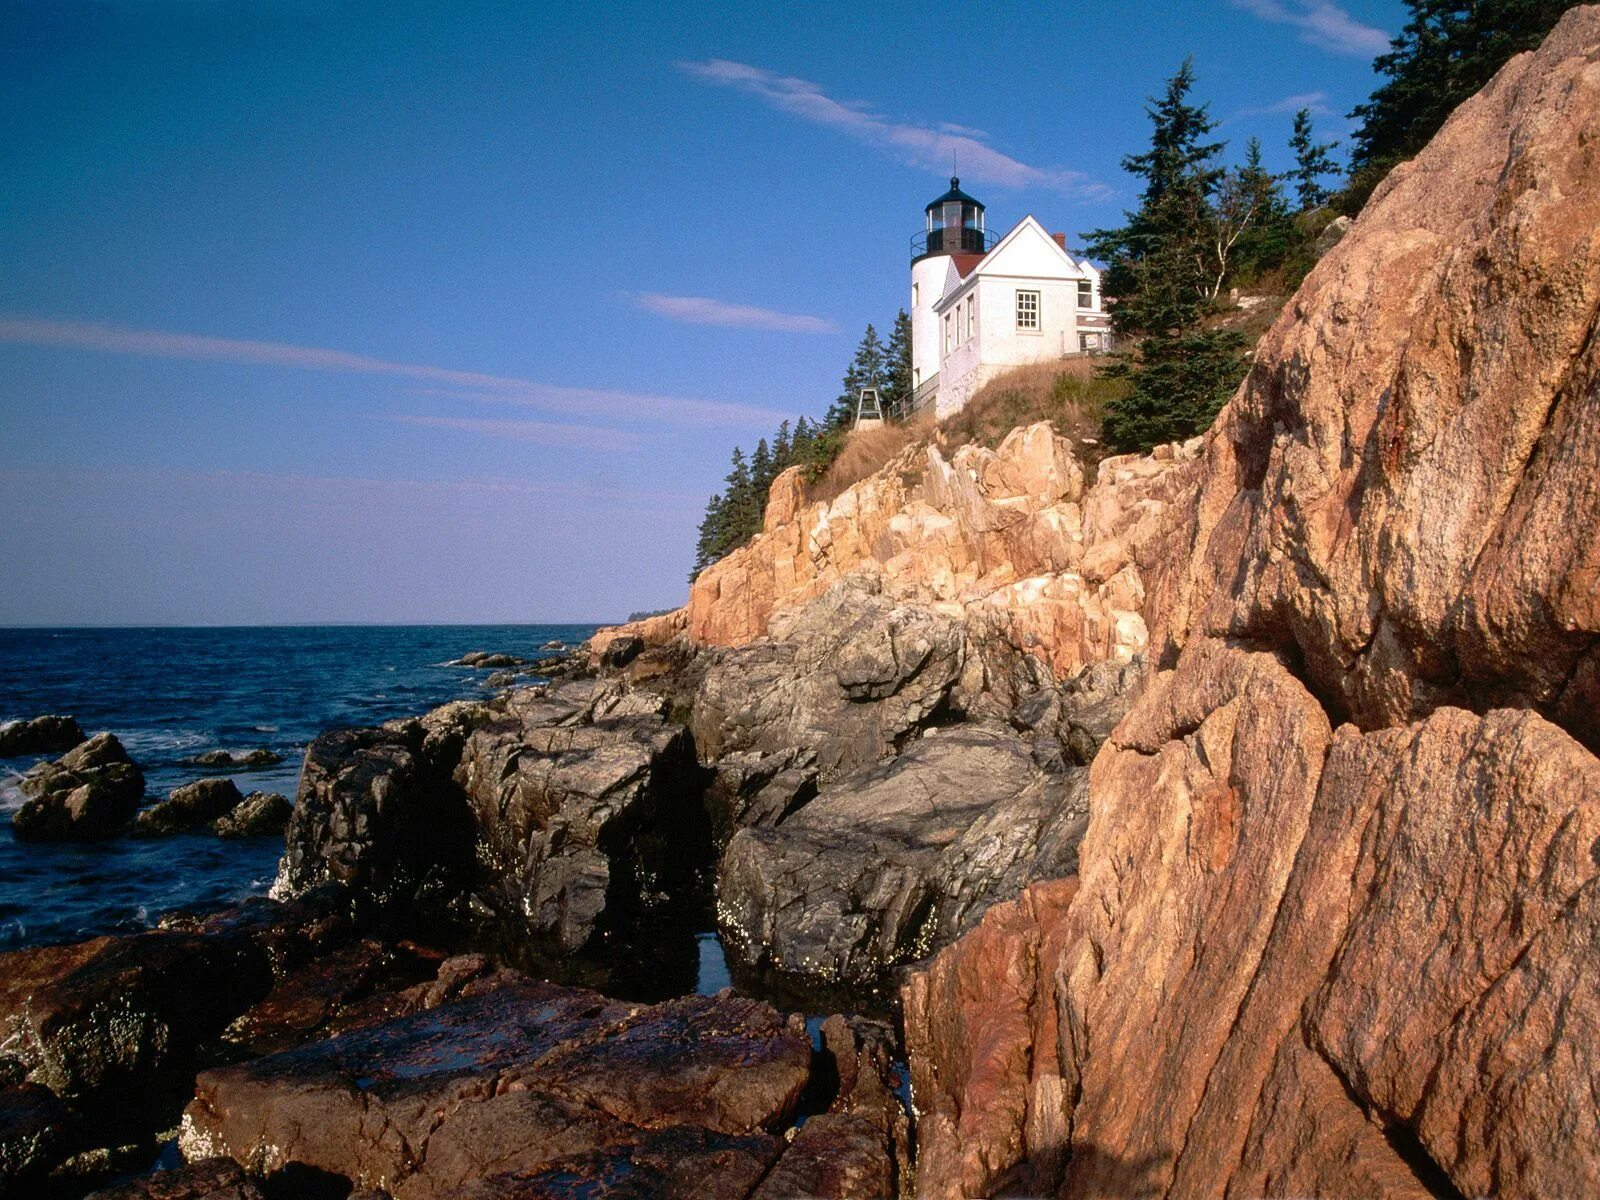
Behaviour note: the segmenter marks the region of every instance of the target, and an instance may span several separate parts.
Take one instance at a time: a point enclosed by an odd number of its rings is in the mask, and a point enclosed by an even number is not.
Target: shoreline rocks
[[[182,760],[185,765],[222,769],[245,770],[262,769],[282,763],[283,756],[265,747],[233,752],[226,749],[214,749]]]
[[[8,722],[0,726],[0,758],[18,757],[33,754],[61,753],[73,749],[87,738],[74,716],[67,715],[44,715],[30,719]]]
[[[42,763],[24,774],[20,786],[28,800],[12,816],[13,832],[19,840],[97,840],[115,835],[129,825],[144,797],[144,775],[112,733],[100,733],[78,745],[53,763]]]

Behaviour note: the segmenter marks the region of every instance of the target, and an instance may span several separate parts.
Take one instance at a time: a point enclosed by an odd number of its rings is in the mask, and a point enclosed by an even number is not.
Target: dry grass
[[[939,444],[951,448],[974,442],[994,449],[1013,428],[1044,420],[1052,421],[1058,434],[1069,439],[1081,458],[1093,462],[1100,458],[1100,436],[1106,403],[1125,393],[1128,385],[1124,381],[1098,378],[1095,370],[1107,360],[1099,358],[1073,358],[1020,366],[999,376],[981,388],[961,411],[941,422],[938,431]]]
[[[930,441],[933,429],[931,420],[916,420],[911,422],[890,424],[851,432],[841,452],[821,478],[808,486],[807,497],[811,502],[832,500],[852,485],[872,475],[909,446]]]

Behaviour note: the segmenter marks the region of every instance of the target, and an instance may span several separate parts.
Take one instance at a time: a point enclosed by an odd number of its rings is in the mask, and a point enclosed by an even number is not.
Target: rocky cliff
[[[1573,9],[1538,52],[1513,59],[1416,159],[1395,171],[1261,343],[1249,377],[1205,440],[1195,473],[1186,550],[1143,570],[1144,618],[1160,671],[1094,762],[1077,878],[1032,885],[912,980],[904,996],[921,1135],[920,1190],[926,1196],[987,1195],[1004,1188],[1061,1196],[1579,1195],[1600,1189],[1600,1004],[1594,990],[1599,887],[1600,534],[1600,7]]]

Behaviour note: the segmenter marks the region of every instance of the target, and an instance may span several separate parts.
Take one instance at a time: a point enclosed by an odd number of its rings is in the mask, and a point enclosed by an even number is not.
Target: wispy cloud
[[[1004,187],[1043,188],[1076,198],[1102,199],[1111,195],[1110,189],[1083,173],[1055,167],[1039,167],[1024,163],[995,149],[976,131],[946,124],[923,124],[889,119],[860,103],[838,100],[826,94],[818,84],[735,61],[714,59],[679,63],[680,68],[695,79],[749,93],[774,108],[807,121],[839,131],[911,165],[942,172],[948,169],[955,155],[960,174]]]
[[[434,415],[395,414],[385,418],[395,422],[421,427],[447,429],[501,439],[552,447],[600,450],[632,449],[640,445],[644,439],[638,431],[513,419],[487,419]]]
[[[0,315],[0,343],[55,347],[190,361],[205,361],[392,377],[427,386],[412,391],[456,398],[514,404],[589,417],[604,416],[702,426],[766,428],[785,415],[753,405],[670,397],[608,389],[576,388],[487,373],[382,359],[334,349],[188,333],[134,329],[110,324]]]
[[[1332,0],[1230,0],[1234,6],[1268,22],[1288,25],[1298,28],[1303,42],[1332,52],[1370,58],[1389,50],[1390,34],[1356,20],[1340,5]]]
[[[781,312],[764,308],[730,303],[706,297],[677,296],[646,292],[632,295],[635,303],[645,310],[672,320],[692,324],[759,329],[782,332],[829,333],[838,331],[835,323],[821,317]]]
[[[1314,116],[1330,116],[1333,110],[1327,105],[1327,95],[1323,90],[1291,95],[1267,105],[1241,108],[1229,114],[1225,121],[1234,121],[1242,118],[1267,115],[1285,115],[1297,113],[1302,109],[1306,109]]]

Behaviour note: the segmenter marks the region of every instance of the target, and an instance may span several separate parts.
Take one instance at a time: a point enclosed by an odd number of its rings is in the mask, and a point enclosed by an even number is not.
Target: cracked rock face
[[[731,996],[692,997],[638,1010],[580,990],[535,983],[515,983],[308,1047],[201,1075],[180,1139],[190,1157],[226,1153],[255,1172],[269,1175],[295,1164],[324,1171],[405,1200],[466,1195],[541,1195],[564,1174],[592,1181],[677,1183],[664,1194],[744,1195],[778,1158],[785,1144],[770,1134],[787,1120],[810,1074],[811,1045],[765,1005]]]
[[[876,761],[894,752],[946,703],[965,663],[961,623],[924,608],[897,606],[883,596],[873,576],[847,578],[820,599],[773,623],[771,638],[712,653],[695,701],[692,728],[700,754],[710,760],[739,751],[778,753],[799,749],[809,752],[824,779]]]
[[[360,900],[381,910],[440,924],[487,918],[563,952],[585,947],[604,925],[619,923],[658,894],[685,886],[709,849],[692,746],[684,728],[669,721],[666,698],[614,683],[586,680],[512,691],[483,704],[457,703],[380,729],[339,731],[320,737],[309,749],[274,894],[284,896],[328,880],[346,885]],[[474,919],[461,915],[464,903],[478,911]]]
[[[1006,729],[965,726],[937,731],[917,742],[897,758],[841,778],[789,818],[774,826],[745,828],[731,839],[719,872],[719,919],[731,951],[754,967],[813,981],[872,987],[895,965],[916,959],[952,936],[991,901],[1014,893],[1027,878],[1071,869],[1082,828],[1082,789],[1068,776],[1047,776],[1033,764],[1029,743]]]
[[[904,994],[922,1121],[920,1193],[934,1198],[1012,1191],[1067,1196],[1576,1196],[1600,1189],[1600,1005],[1596,1002],[1600,671],[1595,670],[1600,337],[1600,6],[1571,9],[1538,52],[1514,58],[1415,160],[1395,170],[1261,343],[1250,376],[1207,437],[1190,552],[1144,574],[1158,674],[1094,760],[1078,877],[1050,904],[1037,885],[940,955]]]

